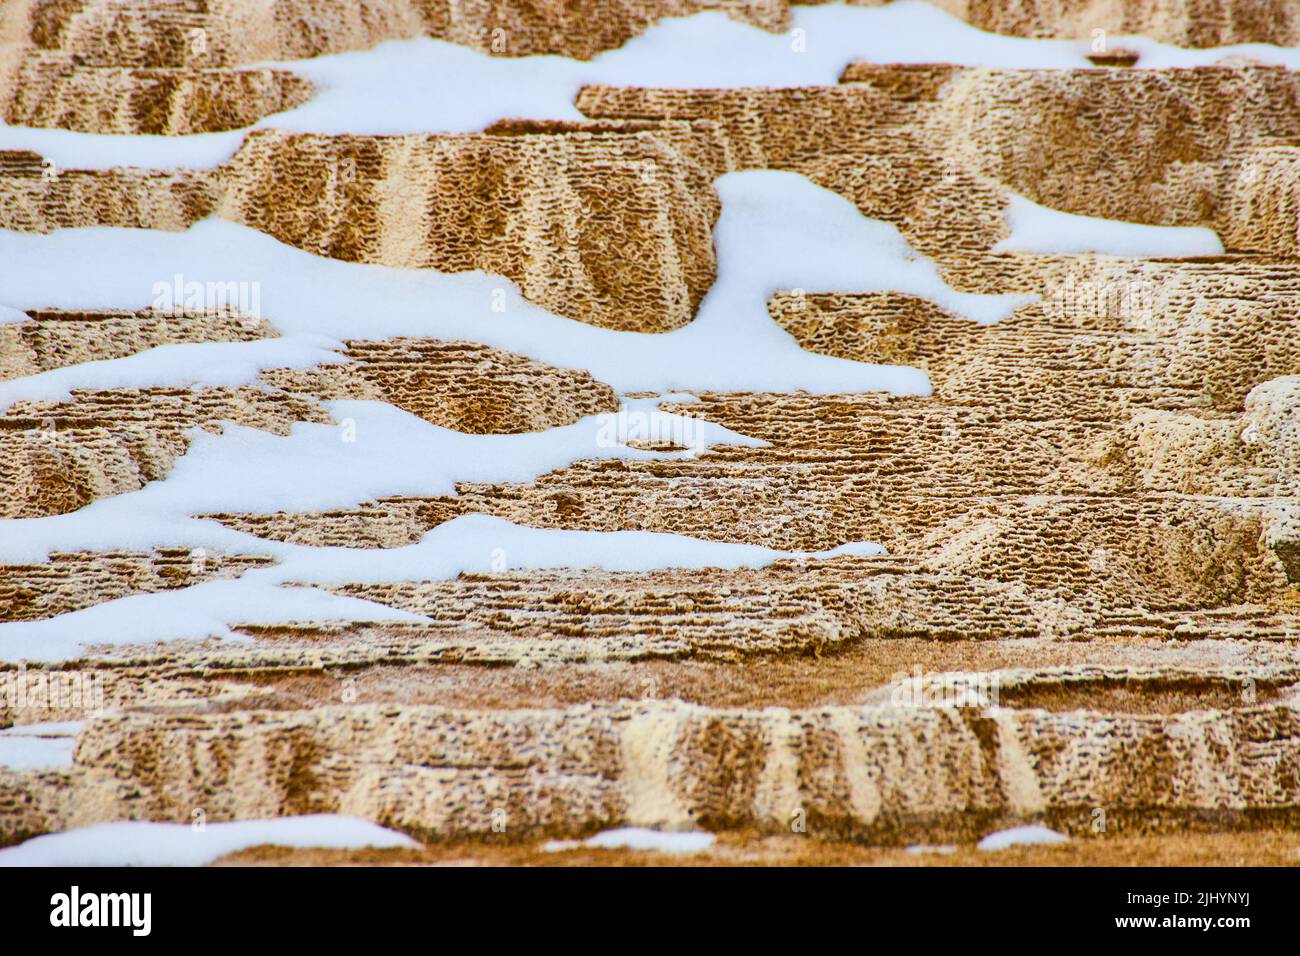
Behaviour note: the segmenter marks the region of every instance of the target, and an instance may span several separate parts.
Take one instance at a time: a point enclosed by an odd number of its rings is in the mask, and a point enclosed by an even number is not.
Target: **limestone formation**
[[[275,129],[274,115],[315,95],[285,62],[426,35],[505,57],[549,52],[590,59],[672,16],[713,9],[776,33],[791,26],[786,0],[584,3],[22,0],[0,7],[0,115],[11,125],[96,134],[234,132],[240,146],[217,168],[64,169],[27,149],[0,151],[0,228],[37,234],[90,225],[178,231],[220,216],[315,256],[400,269],[499,275],[538,308],[610,332],[661,334],[689,326],[717,277],[718,176],[751,168],[797,172],[895,227],[960,292],[1028,296],[1008,319],[986,326],[906,293],[767,288],[769,318],[809,353],[923,370],[930,395],[733,392],[626,396],[582,367],[470,341],[375,332],[323,343],[335,359],[309,368],[272,367],[234,384],[45,389],[57,376],[179,345],[255,343],[293,331],[271,308],[141,309],[139,300],[79,311],[31,301],[1,324],[0,465],[0,536],[163,481],[199,435],[237,425],[284,436],[305,425],[342,427],[330,402],[376,401],[465,435],[522,435],[575,426],[633,399],[758,440],[682,452],[670,442],[630,442],[636,455],[582,458],[528,480],[480,481],[323,509],[199,513],[240,547],[75,547],[0,564],[0,620],[38,638],[115,600],[234,579],[272,567],[285,548],[404,549],[458,516],[491,515],[532,529],[669,532],[790,552],[761,568],[612,571],[582,565],[320,583],[321,591],[418,616],[403,620],[233,620],[230,638],[88,645],[67,660],[0,660],[0,727],[81,720],[71,767],[0,771],[0,844],[109,819],[231,820],[322,812],[350,813],[464,850],[465,858],[624,825],[721,831],[744,843],[748,863],[774,859],[770,836],[795,832],[820,846],[970,842],[1005,824],[1042,821],[1086,842],[1173,832],[1198,848],[1231,831],[1271,831],[1300,824],[1300,203],[1300,89],[1295,72],[1243,62],[1153,71],[1112,50],[1096,69],[1004,70],[935,65],[850,64],[837,85],[781,89],[583,88],[576,103],[585,120],[501,119],[472,134],[335,135]],[[1283,0],[943,1],[942,8],[980,28],[1031,38],[1136,33],[1190,47],[1247,42],[1300,43],[1300,17]],[[1078,215],[1216,230],[1227,253],[1195,259],[1001,252],[1014,196]],[[853,541],[882,543],[885,555],[811,555]],[[1091,825],[1098,806],[1117,824],[1101,833]]]

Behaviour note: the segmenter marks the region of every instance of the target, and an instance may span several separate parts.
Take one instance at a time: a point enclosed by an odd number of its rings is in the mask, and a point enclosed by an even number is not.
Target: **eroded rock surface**
[[[836,86],[723,90],[586,87],[576,101],[586,120],[503,120],[478,133],[354,136],[258,129],[217,169],[53,169],[38,152],[0,151],[0,226],[24,233],[103,225],[177,231],[218,215],[316,256],[399,269],[503,275],[535,306],[601,330],[662,335],[689,325],[716,279],[717,176],[750,168],[797,172],[893,226],[960,291],[1033,297],[1000,324],[979,325],[915,294],[771,289],[766,311],[803,349],[846,360],[916,367],[930,376],[930,396],[737,392],[649,396],[662,410],[759,440],[674,454],[670,443],[630,445],[663,453],[582,458],[525,481],[461,482],[454,494],[388,495],[342,508],[199,514],[246,548],[70,549],[0,565],[0,622],[34,628],[132,596],[170,592],[272,569],[276,547],[404,549],[460,516],[489,515],[542,530],[667,532],[804,553],[874,540],[887,555],[785,556],[759,569],[496,569],[444,579],[327,582],[325,592],[420,616],[417,621],[233,621],[239,639],[91,645],[69,660],[0,663],[0,726],[84,719],[71,767],[0,771],[0,843],[110,819],[222,820],[321,812],[353,813],[428,839],[537,841],[629,824],[890,845],[974,840],[1003,823],[1040,821],[1087,840],[1099,807],[1123,835],[1295,827],[1300,813],[1300,271],[1296,247],[1297,74],[1242,62],[1187,70],[1013,70],[852,64]],[[790,25],[786,3],[463,4],[24,1],[0,11],[0,111],[9,124],[87,132],[180,135],[243,128],[314,95],[295,73],[251,64],[368,48],[386,39],[432,36],[507,57],[545,52],[589,59],[668,17],[712,8],[776,32]],[[199,434],[239,425],[286,437],[301,425],[343,426],[329,402],[377,402],[468,436],[532,435],[589,422],[630,400],[586,370],[471,341],[383,334],[336,341],[335,362],[264,370],[240,385],[73,389],[65,399],[17,398],[0,415],[0,536],[163,482]],[[0,327],[0,387],[179,345],[258,343],[281,335],[276,317],[218,308],[171,312],[132,301],[73,311],[47,303]],[[1096,23],[1186,46],[1300,41],[1300,23],[1288,3],[942,3],[975,26],[1017,36],[1087,38]],[[1063,212],[1217,231],[1227,255],[1194,259],[999,252],[1016,194]]]

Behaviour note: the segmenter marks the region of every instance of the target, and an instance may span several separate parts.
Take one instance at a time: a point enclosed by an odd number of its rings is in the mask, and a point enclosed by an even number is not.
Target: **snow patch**
[[[641,572],[669,568],[762,568],[781,558],[823,559],[844,554],[879,555],[885,550],[877,544],[858,542],[821,552],[787,552],[758,546],[704,540],[673,533],[638,531],[597,532],[524,527],[490,515],[462,515],[429,531],[417,545],[388,549],[336,548],[300,548],[276,567],[246,572],[245,579],[319,583],[380,583],[451,579],[460,574],[562,568],[594,568],[619,572]]]
[[[414,848],[420,845],[411,838],[359,818],[337,815],[312,815],[277,819],[206,824],[201,830],[184,823],[116,822],[37,837],[7,849],[0,849],[0,866],[203,866],[231,853],[262,845],[325,849]]]
[[[766,314],[766,301],[779,288],[827,291],[896,289],[922,295],[978,321],[995,321],[1029,297],[969,295],[953,291],[892,226],[864,218],[850,202],[791,173],[754,171],[718,179],[724,209],[716,230],[720,273],[693,323],[676,331],[657,335],[601,330],[530,306],[504,279],[476,273],[458,276],[338,262],[294,250],[246,227],[210,219],[181,234],[98,228],[37,234],[0,233],[6,296],[18,304],[88,309],[145,307],[160,275],[216,276],[225,281],[270,275],[260,299],[284,337],[251,342],[175,345],[19,378],[0,385],[0,408],[21,398],[58,400],[74,389],[253,383],[266,367],[336,362],[341,339],[413,334],[484,342],[558,365],[585,368],[620,390],[678,394],[681,390],[853,392],[877,390],[927,394],[929,381],[918,369],[870,365],[807,353]],[[705,420],[662,412],[653,398],[626,401],[619,411],[536,433],[471,435],[436,426],[382,401],[325,401],[336,424],[296,423],[286,437],[226,422],[219,435],[192,428],[190,446],[164,479],[63,515],[0,522],[0,562],[44,561],[51,551],[187,548],[271,555],[278,567],[172,592],[132,596],[47,620],[0,624],[0,659],[56,659],[75,655],[87,645],[235,636],[228,625],[313,620],[421,620],[405,612],[305,587],[283,589],[279,584],[453,577],[462,571],[575,566],[630,570],[670,567],[759,567],[790,554],[671,535],[550,531],[520,528],[488,518],[464,518],[435,530],[417,545],[380,555],[370,549],[312,549],[267,541],[191,517],[201,513],[311,511],[353,507],[382,497],[455,495],[458,482],[521,483],[584,459],[660,460],[696,456],[712,445],[765,445]],[[651,451],[627,445],[632,420],[654,435],[684,436],[681,450]],[[880,553],[876,545],[855,541],[811,558]]]
[[[200,640],[209,638],[242,639],[226,625],[231,622],[250,624],[277,624],[301,621],[423,621],[424,617],[374,602],[341,596],[308,587],[282,588],[245,577],[240,579],[211,581],[181,589],[136,594],[40,620],[0,623],[0,660],[50,661],[77,658],[88,645],[140,644],[176,640]]]
[[[317,90],[311,102],[264,118],[251,128],[274,127],[318,133],[388,134],[478,131],[500,118],[581,119],[573,100],[582,85],[721,88],[834,85],[848,62],[931,63],[939,50],[947,63],[996,68],[1089,68],[1092,40],[1027,39],[988,33],[920,0],[899,0],[877,9],[835,4],[793,8],[791,30],[775,35],[712,10],[660,21],[620,47],[585,62],[559,56],[496,57],[430,38],[388,41],[368,50],[256,66],[291,71],[311,81]],[[33,150],[64,168],[108,168],[118,166],[213,168],[227,160],[241,144],[245,130],[177,136],[94,134],[0,125],[0,149]],[[1191,67],[1237,56],[1300,69],[1300,50],[1264,44],[1243,44],[1209,49],[1184,49],[1140,37],[1118,35],[1107,38],[1108,47],[1140,53],[1138,68]]]
[[[75,745],[75,737],[55,737],[6,734],[0,736],[0,768],[23,771],[53,770],[71,767]]]
[[[394,406],[374,401],[333,401],[324,403],[339,424],[295,423],[287,437],[227,422],[219,435],[195,428],[186,454],[177,459],[167,477],[135,492],[101,499],[71,513],[37,518],[0,520],[0,563],[28,563],[46,560],[51,550],[147,550],[157,547],[247,549],[288,558],[294,547],[233,531],[213,522],[191,519],[196,513],[305,511],[352,507],[382,497],[401,495],[455,495],[458,482],[526,482],[580,460],[615,459],[646,461],[694,457],[709,446],[726,444],[761,447],[766,444],[710,422],[659,412],[656,399],[636,399],[623,407],[644,414],[658,433],[687,433],[699,444],[681,451],[647,451],[619,444],[604,415],[589,416],[569,425],[531,433],[473,435],[439,427]]]
[[[72,389],[133,389],[153,387],[193,386],[203,387],[236,386],[255,382],[262,371],[277,368],[304,368],[347,361],[334,350],[344,348],[343,343],[319,336],[298,335],[234,343],[187,343],[163,345],[120,358],[87,362],[53,369],[0,383],[0,414],[19,401],[61,402],[70,400]]]
[[[377,583],[451,579],[462,573],[571,567],[597,567],[613,571],[645,571],[666,568],[760,568],[782,558],[822,559],[845,554],[870,555],[883,553],[881,546],[859,541],[823,552],[787,552],[755,546],[703,540],[671,533],[627,531],[603,532],[529,528],[486,515],[464,515],[432,529],[417,545],[391,549],[311,547],[253,539],[257,550],[278,552],[281,562],[273,567],[248,571],[236,580],[211,581],[181,589],[133,595],[41,620],[0,623],[0,660],[56,660],[78,656],[88,644],[112,645],[209,638],[240,639],[229,625],[325,621],[426,621],[425,617],[376,603],[303,586],[279,587],[283,584]]]
[[[507,278],[477,272],[453,274],[342,262],[299,251],[248,227],[212,218],[179,233],[99,227],[61,230],[46,234],[0,231],[5,297],[10,306],[76,309],[148,307],[159,275],[260,283],[261,311],[286,338],[253,342],[165,346],[134,356],[49,372],[5,384],[0,397],[64,396],[70,388],[177,384],[200,374],[216,384],[250,382],[268,365],[340,361],[331,351],[343,339],[413,335],[481,342],[560,367],[582,368],[621,392],[746,391],[833,393],[886,390],[898,394],[930,394],[928,376],[916,369],[851,361],[807,352],[767,314],[766,302],[779,288],[815,292],[898,291],[923,297],[975,321],[994,322],[1033,300],[1033,296],[967,294],[950,289],[931,260],[912,250],[894,225],[865,217],[851,202],[796,173],[756,170],[723,175],[715,182],[724,207],[714,232],[718,263],[717,279],[689,325],[671,332],[654,334],[606,330],[557,316],[525,301]],[[86,262],[98,263],[92,280],[86,273]]]
[[[0,768],[25,771],[59,769],[71,767],[76,736],[84,724],[79,721],[66,721],[11,726],[0,731]]]
[[[1209,228],[1144,225],[1062,212],[1040,205],[1020,196],[1014,196],[1006,213],[1011,235],[994,246],[993,252],[1023,252],[1043,254],[1094,254],[1136,258],[1168,258],[1224,255],[1224,249],[1218,235]]]
[[[1069,837],[1042,825],[1037,824],[1012,828],[987,835],[977,843],[977,850],[994,851],[1020,845],[1055,845],[1069,842]]]
[[[689,854],[705,851],[714,844],[716,838],[712,833],[696,832],[667,832],[635,827],[606,831],[582,841],[568,840],[546,842],[542,848],[545,852],[559,852],[581,848],[624,849],[651,851],[674,854]]]
[[[84,721],[52,721],[23,725],[16,725],[0,730],[0,737],[9,736],[59,737],[75,736],[84,726]]]

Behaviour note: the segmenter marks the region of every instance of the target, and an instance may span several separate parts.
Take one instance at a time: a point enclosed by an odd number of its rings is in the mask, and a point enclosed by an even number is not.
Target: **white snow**
[[[318,92],[309,103],[262,121],[261,125],[323,133],[394,134],[435,130],[453,132],[477,131],[499,118],[582,119],[573,102],[583,84],[679,88],[783,87],[836,84],[845,66],[855,60],[874,62],[932,62],[937,58],[972,65],[1020,67],[1088,66],[1085,43],[1016,39],[983,32],[927,4],[904,2],[878,9],[834,5],[794,8],[792,30],[778,35],[733,20],[718,10],[660,21],[620,47],[583,62],[558,56],[492,57],[460,46],[426,38],[386,42],[372,49],[280,64],[311,80]],[[399,77],[403,96],[392,95]]]
[[[450,579],[465,571],[503,571],[515,568],[594,567],[630,571],[669,567],[762,567],[782,557],[818,558],[882,553],[878,545],[856,541],[825,552],[803,554],[655,532],[600,532],[526,528],[486,515],[464,515],[431,530],[417,545],[391,549],[307,547],[258,538],[191,515],[212,512],[268,512],[343,508],[390,495],[453,495],[457,482],[524,482],[577,460],[616,457],[640,460],[692,457],[711,444],[763,445],[715,424],[664,413],[655,408],[660,399],[637,399],[624,406],[668,431],[688,433],[693,446],[684,451],[646,452],[610,442],[609,416],[592,416],[566,427],[515,435],[469,435],[439,427],[381,402],[326,402],[340,426],[297,423],[287,437],[229,424],[219,436],[195,428],[189,452],[176,461],[167,477],[136,492],[102,499],[70,514],[0,522],[0,562],[25,563],[44,561],[51,551],[186,548],[273,556],[278,565],[247,572],[237,580],[210,581],[182,589],[134,595],[42,620],[0,623],[0,660],[54,660],[77,656],[87,645],[236,637],[228,625],[336,620],[423,620],[408,612],[307,587],[279,587],[285,583],[371,582]]]
[[[67,515],[0,521],[0,561],[16,563],[44,560],[52,550],[176,547],[263,548],[276,555],[282,546],[188,517],[194,513],[239,511],[268,512],[343,508],[390,495],[453,495],[458,482],[525,482],[583,459],[656,460],[693,457],[708,445],[725,444],[759,447],[765,444],[710,422],[671,415],[654,408],[657,398],[626,401],[625,407],[642,413],[662,431],[686,433],[698,443],[684,451],[647,451],[619,445],[605,415],[588,416],[571,425],[531,433],[471,435],[433,425],[401,409],[376,401],[333,401],[324,403],[339,425],[296,423],[287,437],[227,422],[220,436],[192,428],[190,449],[174,463],[167,477],[132,493],[101,499]]]
[[[1076,254],[1091,253],[1124,257],[1154,257],[1167,258],[1223,255],[1224,250],[1219,238],[1213,230],[1201,227],[1177,227],[1145,225],[1067,213],[1039,205],[1024,197],[1013,196],[1006,216],[1012,234],[994,246],[994,252],[1026,252],[1044,254]]]
[[[714,233],[719,276],[689,326],[659,335],[609,331],[557,316],[527,302],[503,276],[386,268],[315,257],[249,228],[212,217],[180,233],[100,227],[35,234],[0,231],[0,322],[24,321],[20,308],[135,309],[153,305],[160,278],[259,283],[259,307],[282,337],[255,342],[171,345],[0,383],[0,410],[21,399],[63,400],[76,388],[254,384],[263,369],[337,362],[343,339],[412,335],[483,342],[559,366],[585,369],[620,392],[653,392],[680,402],[682,390],[930,393],[928,378],[917,369],[852,362],[806,352],[765,313],[773,291],[900,291],[922,296],[974,321],[995,322],[1031,297],[972,295],[954,291],[891,225],[863,217],[851,203],[791,172],[749,171],[722,176],[716,184],[724,208]],[[195,513],[301,511],[351,507],[385,496],[453,494],[457,482],[525,482],[581,459],[691,457],[714,444],[762,445],[714,424],[658,411],[654,400],[625,401],[623,413],[688,440],[684,451],[652,452],[628,447],[622,425],[612,439],[606,415],[534,434],[472,436],[440,428],[382,402],[328,402],[337,425],[297,424],[287,437],[227,423],[220,436],[195,429],[189,451],[164,480],[57,517],[0,522],[0,562],[42,561],[52,550],[186,548],[272,555],[277,566],[172,592],[137,595],[43,621],[0,624],[0,659],[50,659],[77,654],[88,644],[231,635],[229,624],[306,620],[419,620],[415,615],[289,583],[434,579],[474,571],[572,566],[632,570],[666,567],[760,567],[787,554],[768,549],[645,532],[602,533],[525,528],[484,516],[468,516],[435,528],[416,545],[388,550],[301,547],[258,538],[190,517]],[[495,58],[427,38],[389,43],[370,50],[280,65],[309,77],[319,90],[313,102],[258,124],[319,132],[392,133],[478,129],[502,116],[577,118],[572,99],[582,84],[727,87],[833,84],[848,61],[930,62],[939,48],[949,62],[1019,67],[1086,66],[1087,42],[1015,39],[983,33],[926,4],[906,1],[878,9],[835,6],[795,9],[795,29],[779,37],[732,21],[718,10],[666,21],[588,63],[557,57]],[[182,137],[104,136],[0,126],[0,148],[33,148],[64,166],[217,166],[239,145],[244,132]],[[1058,251],[1065,240],[1117,254],[1193,255],[1222,250],[1209,230],[1148,227],[1067,216],[1018,199],[1011,210],[1012,248]],[[1111,43],[1141,50],[1144,64],[1213,62],[1223,51],[1181,51],[1116,36]],[[880,553],[876,545],[857,542],[801,558]],[[1267,47],[1249,51],[1286,60],[1296,53]]]
[[[50,721],[32,724],[14,725],[0,730],[0,737],[9,736],[48,737],[64,737],[75,736],[84,726],[84,721]]]
[[[911,855],[924,855],[928,854],[947,855],[952,855],[956,853],[957,847],[952,845],[915,845],[907,847],[906,852]]]
[[[416,545],[395,549],[319,548],[283,544],[240,535],[246,550],[279,554],[280,564],[247,572],[238,579],[211,581],[181,589],[133,595],[41,620],[0,623],[0,660],[55,660],[78,656],[87,645],[141,643],[169,640],[239,637],[227,625],[303,621],[422,621],[421,616],[382,605],[306,587],[278,587],[282,583],[371,583],[451,579],[460,573],[571,567],[599,567],[614,571],[642,571],[660,568],[760,568],[782,558],[822,559],[842,554],[870,555],[884,553],[878,545],[856,542],[823,552],[791,552],[657,532],[599,532],[528,528],[486,515],[465,515],[435,527]]]
[[[50,161],[52,173],[67,169],[108,169],[120,167],[137,167],[167,169],[179,168],[190,169],[215,168],[230,158],[242,143],[247,129],[179,136],[85,133],[62,129],[16,126],[0,121],[0,150],[22,150],[34,152]],[[268,117],[263,122],[273,121],[275,117]]]
[[[733,21],[719,10],[663,20],[621,46],[583,62],[557,56],[493,57],[450,43],[424,38],[386,42],[368,50],[260,66],[293,71],[313,82],[317,94],[304,106],[266,117],[255,125],[327,133],[389,134],[435,131],[475,131],[503,117],[577,119],[573,100],[582,84],[670,87],[798,86],[835,84],[848,62],[926,63],[938,60],[965,65],[1005,68],[1088,68],[1092,40],[1025,39],[984,32],[920,0],[897,0],[879,9],[833,4],[794,8],[792,29],[779,35]],[[115,166],[214,167],[226,160],[242,142],[243,130],[175,137],[84,134],[0,125],[0,149],[30,149],[66,168],[105,168]],[[1139,37],[1108,36],[1108,48],[1125,48],[1140,53],[1139,68],[1212,64],[1226,57],[1252,57],[1262,62],[1300,68],[1300,50],[1256,43],[1206,49],[1182,49]]]
[[[71,767],[76,735],[84,725],[79,721],[64,721],[11,726],[0,731],[0,768],[29,771],[35,770],[57,769]]]
[[[595,532],[523,527],[489,515],[460,516],[429,531],[416,546],[388,549],[302,548],[276,567],[247,573],[246,577],[284,582],[305,581],[316,583],[375,583],[450,579],[465,571],[481,573],[497,570],[597,567],[609,571],[636,572],[667,568],[761,568],[781,558],[823,559],[841,554],[882,554],[880,545],[857,543],[821,552],[789,552],[749,545],[703,540],[672,533],[636,531]]]
[[[86,362],[0,382],[0,414],[18,400],[57,402],[70,400],[72,389],[120,389],[177,386],[209,387],[243,385],[254,381],[262,371],[275,368],[305,368],[347,360],[333,349],[342,348],[342,343],[321,336],[295,335],[275,338],[234,343],[171,344],[160,346],[117,359]]]
[[[0,325],[7,324],[14,324],[29,321],[29,317],[25,312],[0,304]]]
[[[283,588],[246,578],[212,581],[182,589],[136,594],[40,620],[0,623],[0,660],[64,660],[80,656],[88,644],[136,644],[175,640],[197,640],[213,637],[237,639],[226,623],[271,624],[299,621],[420,621],[422,617],[384,605],[336,595],[310,588]]]
[[[404,835],[359,818],[337,815],[311,815],[252,821],[208,823],[200,829],[192,824],[129,821],[110,823],[37,837],[10,848],[0,850],[0,866],[201,866],[238,851],[262,845],[302,848],[347,849],[378,848],[416,848],[420,844]]]
[[[662,434],[682,434],[691,446],[682,451],[643,451],[619,444],[613,416],[593,415],[574,424],[537,433],[470,435],[437,426],[382,402],[326,402],[339,425],[296,424],[287,437],[227,423],[219,436],[194,428],[191,446],[166,477],[135,492],[101,499],[67,515],[0,521],[0,563],[44,561],[52,550],[149,550],[159,547],[180,547],[227,553],[268,554],[281,563],[231,580],[210,581],[183,589],[134,595],[43,620],[0,623],[0,660],[55,660],[78,655],[87,645],[235,636],[228,624],[340,620],[423,620],[407,612],[306,587],[278,587],[283,582],[319,583],[452,578],[463,571],[576,566],[636,570],[664,567],[760,567],[788,554],[773,550],[658,533],[561,531],[519,527],[485,515],[462,516],[432,530],[418,545],[390,550],[309,547],[266,540],[190,516],[207,512],[316,510],[348,507],[389,495],[454,495],[456,482],[525,482],[578,460],[618,457],[639,460],[691,457],[713,444],[763,445],[715,424],[658,411],[656,398],[627,401],[625,409]],[[880,553],[878,546],[857,542],[813,557]]]
[[[1067,836],[1040,824],[1012,828],[987,835],[977,843],[977,849],[985,851],[1001,850],[1020,845],[1050,845],[1066,843],[1070,840]]]
[[[665,459],[694,457],[711,445],[764,445],[707,421],[659,412],[659,401],[691,401],[675,388],[928,392],[928,378],[915,369],[863,364],[806,353],[766,315],[767,297],[779,287],[834,290],[903,287],[984,321],[997,319],[1022,298],[956,294],[891,226],[865,219],[849,202],[790,173],[750,172],[719,179],[725,209],[718,225],[719,277],[692,325],[658,336],[599,329],[531,307],[503,277],[390,269],[317,258],[230,222],[204,221],[181,235],[117,229],[79,229],[45,235],[0,233],[6,297],[19,304],[80,308],[148,306],[160,276],[246,282],[269,276],[259,300],[284,336],[257,342],[164,346],[122,358],[58,369],[0,384],[0,408],[20,399],[64,399],[71,389],[253,382],[266,366],[337,362],[343,338],[415,334],[482,341],[557,364],[586,368],[616,388],[668,394],[625,402],[618,415],[596,415],[563,427],[525,434],[466,434],[438,427],[384,402],[324,402],[336,424],[296,423],[286,437],[225,422],[221,435],[192,428],[190,446],[165,479],[64,515],[0,522],[0,562],[40,562],[53,550],[147,550],[164,546],[272,555],[277,567],[172,592],[140,594],[50,619],[0,624],[0,658],[55,659],[77,655],[86,645],[234,636],[229,624],[327,620],[414,620],[416,615],[307,588],[281,588],[278,584],[454,578],[459,572],[571,566],[630,571],[662,567],[762,567],[787,553],[659,533],[547,531],[471,515],[437,527],[417,545],[392,550],[303,548],[264,540],[190,517],[202,513],[340,510],[382,497],[454,494],[457,483],[523,483],[582,459]],[[624,443],[636,437],[670,437],[684,450],[642,451]],[[877,545],[852,543],[810,558],[880,553]]]
[[[542,846],[545,852],[558,852],[586,847],[590,848],[643,850],[675,854],[688,854],[701,852],[710,848],[717,838],[712,834],[703,832],[668,832],[636,827],[631,827],[605,831],[582,841],[570,840],[550,841]]]
[[[287,340],[166,346],[138,356],[64,369],[4,384],[0,394],[5,400],[63,394],[72,387],[103,387],[103,383],[171,384],[201,375],[224,385],[251,380],[268,364],[339,360],[327,351],[344,338],[420,335],[468,340],[505,348],[553,365],[582,368],[620,391],[748,390],[829,393],[886,390],[899,394],[929,394],[929,379],[917,369],[860,363],[806,352],[766,314],[766,301],[776,289],[844,292],[894,290],[922,296],[976,321],[992,322],[1033,300],[1031,296],[964,294],[950,289],[930,260],[914,251],[891,224],[865,217],[849,201],[795,173],[757,170],[727,174],[715,182],[724,207],[714,233],[719,275],[690,325],[662,334],[610,331],[551,314],[523,299],[509,279],[477,272],[452,274],[344,262],[304,253],[245,226],[210,218],[181,233],[96,227],[41,234],[0,231],[0,276],[6,304],[23,308],[146,308],[160,276],[182,275],[193,281],[260,283],[260,310]]]
[[[621,391],[651,391],[679,401],[678,389],[929,393],[927,376],[915,369],[870,365],[806,353],[766,314],[766,299],[778,288],[826,291],[897,289],[923,295],[979,321],[995,321],[1028,297],[963,295],[948,288],[930,262],[911,251],[895,228],[863,217],[850,203],[794,174],[753,170],[718,180],[724,208],[715,233],[720,275],[690,326],[660,335],[607,331],[555,316],[525,302],[505,279],[476,273],[456,276],[345,263],[302,253],[246,227],[210,219],[181,234],[99,228],[40,234],[0,233],[0,273],[9,302],[27,307],[134,308],[150,305],[159,277],[259,283],[260,305],[284,337],[252,342],[163,346],[132,356],[60,369],[0,384],[0,407],[21,399],[59,399],[75,388],[254,382],[266,366],[335,362],[342,338],[412,334],[481,341],[563,366],[583,367]],[[306,511],[351,507],[385,496],[454,494],[457,482],[525,482],[581,459],[663,459],[695,456],[712,444],[762,445],[716,424],[658,411],[659,399],[626,400],[619,416],[600,415],[539,433],[474,436],[439,427],[381,401],[324,402],[337,425],[297,423],[286,437],[226,422],[220,435],[193,428],[189,449],[165,478],[133,493],[100,500],[68,515],[0,522],[0,561],[43,561],[51,551],[184,547],[273,556],[278,567],[172,592],[132,596],[47,620],[0,624],[0,658],[59,659],[95,644],[232,636],[229,624],[316,620],[413,620],[414,615],[309,588],[280,588],[279,583],[452,577],[465,570],[574,566],[636,571],[662,567],[758,567],[784,556],[781,552],[670,535],[544,531],[484,518],[464,518],[435,530],[417,545],[380,554],[370,549],[309,549],[263,540],[190,517],[200,513]],[[681,438],[682,451],[645,451],[624,444],[640,432]],[[859,542],[814,557],[879,553],[877,546]]]
[[[12,727],[0,732],[0,768],[25,771],[59,769],[71,766],[75,744],[75,734],[62,734],[38,733],[34,727]]]

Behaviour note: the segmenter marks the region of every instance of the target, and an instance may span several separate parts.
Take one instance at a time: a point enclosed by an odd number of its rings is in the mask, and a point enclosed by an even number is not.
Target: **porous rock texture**
[[[268,544],[402,548],[454,517],[484,513],[539,528],[666,531],[807,553],[862,539],[885,545],[883,557],[785,558],[759,570],[511,570],[397,584],[337,583],[329,591],[425,616],[423,621],[236,624],[243,638],[91,647],[73,661],[0,664],[0,725],[83,719],[71,768],[0,772],[0,843],[110,819],[225,820],[319,812],[355,813],[431,841],[528,843],[631,824],[886,845],[971,841],[1003,825],[1040,820],[1081,839],[1295,827],[1300,814],[1300,266],[1292,189],[1300,131],[1296,74],[1251,64],[1179,70],[1017,71],[857,64],[834,87],[726,90],[586,88],[577,101],[588,122],[504,121],[474,135],[334,136],[257,129],[220,169],[53,170],[37,153],[0,153],[0,226],[32,232],[98,224],[176,230],[216,213],[319,256],[405,268],[497,272],[543,309],[602,328],[660,334],[689,324],[715,277],[716,176],[755,167],[799,172],[898,228],[960,291],[1034,296],[1003,323],[981,326],[905,293],[775,292],[770,317],[810,352],[925,370],[930,397],[737,393],[661,399],[664,408],[763,440],[674,458],[581,460],[524,483],[462,483],[454,495],[390,497],[326,511],[203,515]],[[8,122],[85,131],[181,134],[241,127],[312,95],[292,73],[248,65],[368,47],[384,39],[429,35],[504,56],[548,51],[589,58],[665,17],[714,7],[774,31],[789,25],[785,3],[484,3],[21,0],[0,9],[0,98]],[[591,375],[476,343],[409,337],[346,340],[332,364],[264,371],[253,386],[74,390],[65,400],[16,400],[0,414],[0,517],[63,515],[165,477],[195,432],[232,423],[286,435],[297,423],[336,424],[329,400],[384,401],[439,426],[479,435],[544,431],[618,408],[619,396]],[[252,545],[240,554],[181,549],[76,551],[0,566],[0,622],[35,622],[125,597],[236,577],[274,561]],[[128,309],[112,311],[29,310],[27,320],[0,325],[0,379],[6,381],[180,343],[248,342],[277,335],[275,315]],[[950,0],[941,6],[983,28],[1023,36],[1085,37],[1098,21],[1174,43],[1300,42],[1291,4],[1152,0],[992,3]],[[1013,192],[1066,212],[1217,230],[1228,254],[1203,260],[996,252]]]

